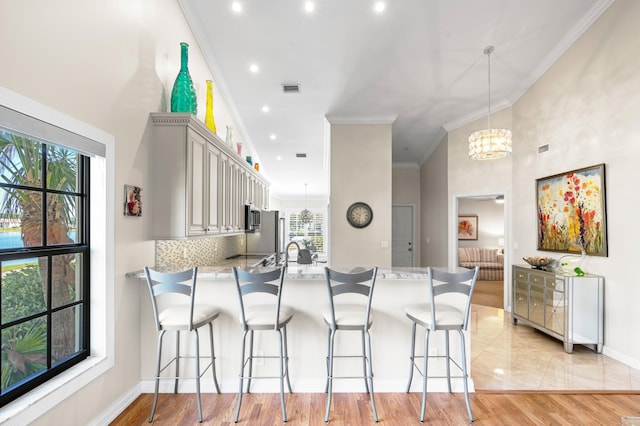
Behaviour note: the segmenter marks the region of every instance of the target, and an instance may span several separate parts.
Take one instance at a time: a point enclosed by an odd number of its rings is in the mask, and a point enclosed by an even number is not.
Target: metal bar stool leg
[[[220,394],[219,384],[218,384],[216,371],[215,358],[216,360],[215,355],[213,335],[213,327],[212,323],[209,323],[209,328],[211,359],[211,365],[213,377],[215,388],[217,393]]]
[[[180,361],[180,331],[176,331],[176,352],[175,375],[174,390],[174,394],[178,394],[178,378],[180,375],[179,371],[180,371],[179,367]]]
[[[406,389],[406,393],[409,393],[412,381],[413,374],[415,366],[415,347],[416,327],[417,325],[414,321],[412,324],[412,335],[411,344],[410,363],[410,367],[408,383]]]
[[[288,390],[290,394],[292,391],[289,376],[288,364],[289,360],[288,353],[288,344],[286,326],[282,329],[283,344],[284,354],[284,374],[286,378]]]
[[[236,412],[234,418],[234,423],[238,422],[239,415],[242,399],[243,381],[244,377],[245,361],[245,357],[246,341],[248,330],[244,330],[242,337],[241,356],[239,382],[238,400],[237,405]]]
[[[157,358],[155,380],[155,384],[154,399],[150,415],[148,421],[150,423],[152,423],[154,414],[156,409],[158,399],[159,385],[159,380],[161,365],[161,359],[162,347],[165,330],[161,330],[158,335],[157,350]]]
[[[254,344],[253,346],[254,340],[254,330],[249,330],[249,355],[248,372],[248,376],[246,393],[250,393],[250,389],[252,374],[252,370],[254,351],[253,352]]]
[[[202,414],[202,409],[200,387],[200,365],[199,342],[199,334],[197,329],[193,330],[195,337],[195,369],[196,391],[198,418],[199,423],[202,423],[203,419]]]
[[[367,378],[367,361],[366,356],[367,352],[366,351],[365,336],[365,332],[364,328],[361,332],[361,349],[362,357],[363,371],[363,375],[366,393],[370,393],[370,391]]]
[[[463,381],[465,400],[467,410],[469,418],[469,422],[473,423],[474,419],[471,410],[468,392],[468,385],[467,362],[465,344],[464,339],[464,335],[462,330],[458,330],[460,336],[461,344],[462,363],[463,377]]]
[[[281,409],[283,422],[287,422],[286,413],[284,395],[284,373],[285,375],[284,366],[285,361],[284,354],[284,337],[281,330],[277,330],[279,337],[280,354],[279,373],[280,371],[279,378],[280,395]]]
[[[371,338],[370,334],[367,329],[366,333],[367,339],[368,354],[365,353],[366,358],[368,367],[368,372],[365,373],[369,381],[370,398],[371,402],[374,421],[378,423],[378,417],[374,397],[373,380],[372,361]]]
[[[451,377],[450,366],[451,362],[450,351],[449,330],[445,330],[445,339],[446,361],[446,369],[447,379],[448,389],[449,393],[452,393],[451,381]]]
[[[428,359],[428,354],[430,330],[426,328],[425,335],[424,349],[423,366],[423,376],[422,399],[420,422],[424,422],[424,417],[426,405],[427,383]]]
[[[331,403],[332,389],[333,367],[333,356],[334,346],[335,330],[331,330],[329,342],[328,359],[328,364],[327,387],[327,402],[324,420],[326,424],[329,420],[329,414]]]
[[[325,393],[329,392],[328,391],[329,381],[329,354],[331,350],[331,329],[328,329],[327,338],[327,355],[326,360],[327,374],[327,378],[325,386]]]

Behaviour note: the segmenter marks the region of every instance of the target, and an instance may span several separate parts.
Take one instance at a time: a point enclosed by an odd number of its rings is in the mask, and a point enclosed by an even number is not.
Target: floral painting
[[[590,255],[607,256],[605,192],[605,172],[604,163],[585,168],[536,180],[537,190],[538,250],[564,252],[580,252],[582,247]]]
[[[458,240],[478,240],[478,216],[474,215],[467,215],[463,216],[458,216]]]
[[[129,216],[142,216],[142,190],[140,187],[129,185],[125,185],[125,194],[124,215]]]

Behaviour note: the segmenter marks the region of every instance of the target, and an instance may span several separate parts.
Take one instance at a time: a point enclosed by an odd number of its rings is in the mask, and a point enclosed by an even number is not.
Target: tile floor
[[[496,308],[479,305],[472,305],[471,322],[471,375],[477,390],[640,390],[640,372],[620,362],[601,354],[597,354],[585,346],[575,344],[573,354],[564,353],[562,342],[524,325],[512,326],[510,313]]]

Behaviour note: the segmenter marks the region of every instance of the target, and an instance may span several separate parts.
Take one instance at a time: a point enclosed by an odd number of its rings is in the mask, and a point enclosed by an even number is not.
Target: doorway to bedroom
[[[466,196],[457,198],[457,205],[458,219],[456,247],[457,265],[465,267],[480,266],[480,271],[472,302],[476,304],[501,308],[508,308],[507,298],[508,290],[506,284],[507,272],[505,268],[504,254],[506,229],[505,216],[504,194],[488,194],[486,195]]]

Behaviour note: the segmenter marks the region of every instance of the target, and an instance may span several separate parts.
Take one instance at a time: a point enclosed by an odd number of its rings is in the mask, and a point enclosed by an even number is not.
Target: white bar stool
[[[329,307],[321,313],[328,328],[327,381],[325,391],[327,395],[327,402],[324,422],[328,422],[331,403],[333,379],[346,379],[363,378],[366,390],[370,397],[374,421],[378,421],[374,398],[373,383],[373,374],[371,360],[371,339],[369,330],[372,325],[371,305],[374,287],[378,268],[367,269],[359,268],[349,273],[341,272],[325,267],[325,276],[329,299]],[[361,335],[361,354],[355,355],[334,355],[334,339],[337,331],[359,331]],[[334,365],[334,358],[362,358],[363,372],[362,376],[348,376],[334,377],[333,373]],[[335,298],[339,299],[348,294],[352,294],[366,298],[366,303],[355,304],[335,302]]]
[[[409,392],[412,380],[414,368],[418,369],[423,378],[421,415],[420,422],[424,421],[426,401],[427,383],[428,374],[428,358],[446,358],[446,375],[449,393],[451,393],[451,378],[463,378],[465,401],[470,422],[474,421],[471,410],[468,393],[468,384],[467,361],[464,336],[463,332],[468,330],[469,317],[472,297],[480,267],[477,266],[473,269],[455,273],[440,271],[431,267],[428,268],[428,283],[429,303],[405,306],[405,313],[412,322],[412,334],[409,379],[406,392]],[[430,331],[445,331],[446,356],[428,356]],[[458,331],[460,337],[461,353],[461,365],[451,358],[449,350],[449,332],[452,330]],[[424,349],[424,356],[415,356],[415,338],[417,324],[425,328]],[[451,301],[439,302],[442,296],[458,292],[463,295],[463,300],[452,303]],[[462,372],[462,376],[451,376],[450,367],[452,363]],[[415,362],[415,358],[423,358],[422,372]]]
[[[144,269],[152,306],[155,326],[158,333],[157,361],[156,368],[154,399],[148,422],[152,422],[157,404],[160,379],[174,379],[174,393],[178,393],[178,379],[195,379],[197,400],[198,421],[203,422],[200,392],[200,378],[205,374],[207,369],[211,366],[216,392],[220,393],[216,375],[213,330],[213,322],[219,315],[219,310],[214,306],[195,303],[195,299],[197,268],[175,273],[162,273],[146,267]],[[200,353],[198,328],[208,324],[210,341],[210,361],[200,373]],[[167,330],[176,331],[176,355],[162,367],[161,361],[163,338]],[[194,348],[195,356],[180,356],[180,331],[187,331],[194,334],[195,340]],[[195,377],[180,377],[179,361],[186,358],[195,359]],[[160,373],[175,362],[175,377],[161,377]],[[188,298],[188,303],[180,303],[180,298]]]
[[[287,422],[284,394],[284,379],[286,379],[288,391],[292,393],[288,372],[288,359],[286,326],[292,319],[294,310],[290,307],[281,305],[285,267],[263,271],[259,268],[251,271],[246,271],[236,267],[232,269],[238,293],[240,305],[240,321],[243,333],[242,340],[238,401],[234,421],[238,422],[239,414],[242,400],[243,382],[247,380],[247,393],[250,393],[251,379],[279,379],[282,417],[283,422]],[[278,356],[254,356],[253,347],[253,341],[254,331],[274,331],[278,334],[280,351]],[[279,375],[274,377],[253,376],[253,358],[279,358]],[[245,359],[247,336],[249,340],[249,352]],[[265,298],[270,299],[270,303],[265,303]],[[248,370],[246,376],[244,370]]]

